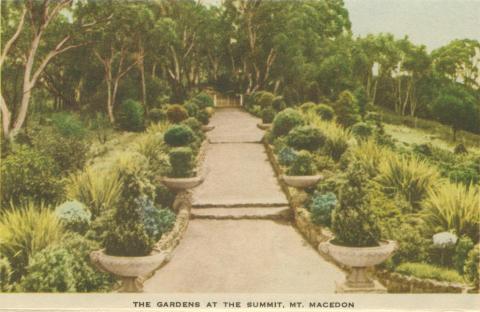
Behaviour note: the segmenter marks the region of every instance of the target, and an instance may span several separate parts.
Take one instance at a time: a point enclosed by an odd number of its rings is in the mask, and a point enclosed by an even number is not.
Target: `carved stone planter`
[[[110,273],[118,277],[122,280],[122,284],[118,292],[143,292],[143,282],[138,277],[146,276],[162,265],[166,258],[165,253],[157,253],[141,257],[127,257],[107,255],[103,249],[98,251],[94,251],[90,254],[90,258],[93,264],[102,270]]]
[[[322,177],[321,175],[303,176],[294,176],[282,175],[281,178],[287,185],[293,187],[302,189],[305,188],[315,185]]]
[[[398,245],[393,241],[381,241],[380,246],[370,247],[349,247],[336,245],[332,243],[332,239],[327,242],[321,243],[319,246],[320,250],[329,255],[340,264],[350,267],[351,270],[348,275],[345,282],[337,285],[337,292],[385,292],[386,290],[372,279],[367,272],[367,267],[372,267],[381,263],[388,259],[393,253]]]
[[[199,185],[203,182],[204,178],[205,177],[197,176],[196,177],[182,178],[173,178],[165,177],[161,178],[161,182],[170,189],[179,191],[180,190],[185,190],[193,188]]]
[[[202,125],[201,128],[203,132],[208,132],[214,129],[216,127],[212,125]]]
[[[257,127],[262,130],[267,130],[271,129],[272,125],[271,123],[259,123],[258,122]]]

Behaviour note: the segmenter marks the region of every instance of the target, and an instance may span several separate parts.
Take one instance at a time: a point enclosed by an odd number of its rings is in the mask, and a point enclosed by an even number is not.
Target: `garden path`
[[[320,256],[286,220],[289,211],[288,202],[278,183],[263,146],[260,141],[264,132],[255,127],[259,120],[238,109],[219,109],[210,122],[216,128],[208,134],[210,143],[204,163],[206,175],[205,182],[193,191],[192,219],[183,239],[174,252],[172,260],[155,273],[153,277],[146,281],[144,290],[148,292],[243,293],[334,293],[335,281],[343,278],[344,274],[340,269]]]

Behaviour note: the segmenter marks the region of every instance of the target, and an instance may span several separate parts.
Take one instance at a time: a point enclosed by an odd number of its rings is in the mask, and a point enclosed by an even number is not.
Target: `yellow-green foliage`
[[[415,209],[419,208],[419,204],[420,202],[434,186],[438,185],[441,181],[438,171],[433,167],[424,161],[414,157],[398,156],[393,154],[385,158],[385,161],[380,163],[378,181],[387,191],[396,192],[404,196],[404,197]]]
[[[163,134],[171,125],[172,124],[167,121],[164,121],[160,122],[152,124],[147,128],[146,133],[149,134],[156,134],[160,133]]]
[[[429,192],[427,197],[422,203],[425,222],[428,226],[430,234],[438,232],[454,230],[458,236],[467,235],[475,242],[478,238],[478,234],[480,223],[480,195],[478,189],[472,185],[468,188],[461,184],[446,183],[437,189]]]
[[[67,194],[68,198],[78,200],[87,206],[92,214],[93,217],[97,217],[101,212],[114,206],[118,199],[121,193],[122,185],[117,171],[112,169],[99,171],[88,166],[83,172],[70,176],[67,186]]]
[[[450,269],[443,268],[428,264],[424,263],[403,263],[398,266],[395,270],[397,272],[405,275],[412,276],[420,278],[432,279],[442,281],[461,283],[464,281],[457,271]]]
[[[28,264],[29,258],[35,253],[43,249],[53,243],[59,242],[63,234],[63,228],[59,220],[51,208],[40,204],[36,204],[29,202],[20,207],[13,207],[0,215],[0,253],[7,258],[12,266],[15,281],[24,273],[24,269]]]
[[[338,160],[347,149],[350,146],[356,144],[354,139],[349,130],[343,128],[332,121],[326,121],[321,119],[318,115],[311,111],[308,111],[303,114],[308,124],[320,129],[325,135],[327,139],[324,148],[325,152],[334,159]]]
[[[374,140],[370,139],[369,141],[363,142],[357,146],[351,149],[352,155],[355,159],[361,162],[364,167],[372,177],[378,174],[379,168],[381,163],[387,158],[393,157],[393,152],[389,149],[376,144]]]

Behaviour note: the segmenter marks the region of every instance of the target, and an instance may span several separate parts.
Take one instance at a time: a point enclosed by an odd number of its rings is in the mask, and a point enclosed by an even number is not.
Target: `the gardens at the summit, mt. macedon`
[[[268,1],[230,0],[214,5],[193,1],[30,1],[2,2],[1,91],[1,125],[0,292],[17,292],[302,293],[476,293],[479,287],[480,165],[480,45],[479,40],[458,38],[434,50],[388,33],[354,36],[347,7],[340,1]]]

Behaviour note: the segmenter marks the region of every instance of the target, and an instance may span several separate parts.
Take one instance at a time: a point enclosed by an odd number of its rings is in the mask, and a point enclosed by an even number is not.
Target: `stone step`
[[[194,202],[192,206],[194,208],[204,209],[211,208],[255,208],[260,207],[264,208],[283,207],[288,206],[288,201],[278,201],[276,202],[272,200],[269,202],[256,202],[248,203],[240,201],[220,201],[217,203],[206,203],[200,202],[198,203]]]
[[[193,208],[191,211],[191,217],[194,219],[231,219],[235,220],[244,219],[258,219],[281,220],[288,220],[291,215],[291,211],[290,207],[286,206],[282,206],[280,207],[242,207],[234,208],[228,207],[206,208]]]

